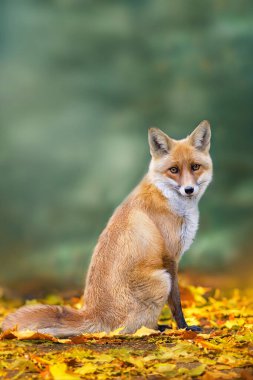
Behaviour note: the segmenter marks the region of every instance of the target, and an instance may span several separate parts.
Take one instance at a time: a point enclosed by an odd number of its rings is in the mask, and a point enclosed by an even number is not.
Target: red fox
[[[184,252],[189,248],[195,236],[198,226],[198,203],[212,178],[212,162],[209,154],[211,133],[209,121],[202,121],[192,133],[183,140],[174,140],[157,128],[149,128],[149,141],[151,160],[148,172],[138,185],[115,211],[99,238],[93,254],[88,272],[84,296],[84,307],[79,311],[67,306],[53,306],[43,305],[22,307],[5,318],[2,329],[6,330],[15,327],[19,330],[32,330],[60,337],[66,337],[80,334],[104,331],[108,332],[122,327],[122,333],[133,333],[142,326],[153,329],[157,329],[158,316],[167,301],[178,327],[197,331],[201,329],[197,326],[188,326],[185,320],[181,305],[177,274],[179,260]]]

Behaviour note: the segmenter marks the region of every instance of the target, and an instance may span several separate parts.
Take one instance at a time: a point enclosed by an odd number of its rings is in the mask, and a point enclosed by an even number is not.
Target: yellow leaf
[[[17,359],[10,363],[8,366],[9,369],[13,369],[14,370],[19,369],[20,373],[22,371],[28,370],[32,372],[37,372],[36,366],[35,365],[32,361],[27,358],[17,358]]]
[[[176,368],[176,365],[175,364],[167,363],[161,363],[156,366],[156,370],[161,373],[166,373],[172,371]]]
[[[216,362],[215,369],[218,370],[227,370],[231,369],[231,366],[229,365],[221,364],[217,364]]]
[[[200,376],[205,370],[206,365],[204,364],[200,364],[200,365],[189,370],[188,375],[192,376],[192,377],[196,376]]]
[[[121,327],[109,333],[110,338],[112,336],[119,335],[125,327]]]
[[[71,339],[55,338],[57,339],[57,343],[66,344],[67,344],[71,343]]]
[[[203,379],[214,380],[227,380],[238,379],[238,373],[231,371],[230,371],[227,373],[226,373],[223,371],[218,371],[214,369],[211,371],[207,371],[203,378]]]
[[[229,329],[233,328],[234,327],[240,327],[244,325],[245,324],[245,320],[242,318],[237,318],[233,320],[230,320],[226,321],[225,326],[226,327]]]
[[[109,335],[105,332],[99,332],[97,333],[84,333],[79,336],[72,338],[72,342],[73,340],[76,344],[75,340],[78,338],[80,338],[81,340],[82,337],[87,338],[102,338],[107,336]]]
[[[216,364],[216,360],[210,358],[206,356],[205,356],[201,358],[202,362],[207,365],[214,365]]]
[[[189,317],[187,316],[186,318],[188,326],[189,325],[199,325],[199,321],[198,320],[195,316]]]
[[[141,328],[136,331],[133,335],[134,336],[140,337],[149,335],[158,334],[159,334],[159,331],[147,328],[148,327],[142,326]]]
[[[53,294],[51,294],[47,296],[44,301],[46,304],[53,305],[62,305],[63,303],[63,299],[59,295]]]
[[[139,358],[131,357],[128,360],[127,358],[127,362],[128,362],[134,365],[135,367],[140,368],[142,368],[140,369],[144,368],[143,360]]]
[[[200,346],[213,350],[221,351],[222,349],[221,347],[210,342],[206,341],[199,341],[198,344]]]
[[[115,358],[112,356],[108,354],[106,354],[100,353],[99,356],[94,359],[94,361],[99,362],[108,363],[114,360]]]
[[[154,355],[150,354],[152,355],[148,355],[142,358],[144,359],[141,359],[145,362],[147,362],[152,361],[157,359],[157,357],[158,356]]]
[[[75,308],[80,310],[81,309],[83,308],[83,302],[80,301],[74,304],[74,306]]]
[[[91,363],[85,363],[82,367],[78,368],[75,372],[81,375],[92,374],[99,368],[95,365]]]
[[[196,303],[200,304],[204,304],[203,305],[207,303],[205,302],[207,302],[205,298],[198,294],[196,294],[195,293],[194,298],[196,302]]]
[[[231,354],[225,354],[221,355],[218,359],[218,363],[231,364],[236,362],[238,360]]]
[[[200,337],[204,339],[209,339],[210,338],[210,334],[200,333],[198,333],[198,337]]]
[[[67,365],[64,363],[57,363],[59,364],[51,365],[50,364],[49,369],[52,376],[54,380],[75,380],[80,379],[80,377],[76,375],[67,373]]]
[[[240,342],[248,341],[249,342],[253,342],[253,333],[247,333],[243,335],[237,335],[235,336],[235,340],[236,340]]]

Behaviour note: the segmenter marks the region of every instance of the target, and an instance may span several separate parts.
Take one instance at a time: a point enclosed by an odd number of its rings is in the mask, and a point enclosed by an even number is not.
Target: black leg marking
[[[166,258],[164,261],[165,267],[168,272],[171,276],[171,291],[168,298],[168,303],[171,310],[173,316],[177,324],[178,328],[182,329],[186,328],[188,330],[197,331],[201,331],[201,328],[198,326],[188,326],[185,320],[182,309],[178,282],[177,269],[177,263],[173,260]]]
[[[168,325],[158,325],[158,327],[157,327],[160,332],[164,332],[166,329],[170,329],[172,328]]]

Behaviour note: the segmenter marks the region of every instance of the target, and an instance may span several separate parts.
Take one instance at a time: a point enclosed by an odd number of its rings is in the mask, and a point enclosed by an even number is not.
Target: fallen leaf
[[[190,369],[188,374],[193,377],[198,376],[200,376],[205,370],[206,365],[205,364],[201,364],[197,366],[191,369]]]
[[[92,374],[97,371],[98,368],[97,365],[96,365],[92,363],[86,363],[82,365],[83,366],[79,368],[74,372],[79,374],[81,375]]]
[[[67,339],[60,339],[52,336],[31,331],[18,332],[14,329],[2,333],[0,343],[0,378],[21,379],[40,378],[47,380],[61,379],[66,380],[83,379],[96,380],[139,378],[148,378],[153,375],[163,378],[187,379],[196,378],[203,380],[238,379],[251,380],[253,376],[253,302],[252,291],[245,289],[233,291],[229,290],[211,290],[186,286],[185,290],[184,311],[188,322],[203,325],[203,332],[199,333],[177,329],[168,306],[164,307],[159,323],[172,326],[163,333],[143,327],[134,334],[122,334],[123,327],[110,333],[104,332],[92,334],[85,334]],[[8,312],[12,311],[22,304],[21,300],[9,301],[0,298],[0,321]],[[62,303],[62,297],[51,295],[51,302]],[[83,303],[77,298],[71,299],[69,303],[75,306]],[[46,298],[39,302],[46,302]],[[38,303],[36,299],[32,303]]]
[[[141,328],[137,330],[133,335],[132,333],[132,336],[139,337],[141,337],[151,335],[160,334],[160,332],[156,330],[150,329],[143,326]]]
[[[54,380],[76,380],[81,378],[78,375],[67,373],[67,365],[64,363],[57,363],[59,364],[54,364],[49,366],[49,370]]]

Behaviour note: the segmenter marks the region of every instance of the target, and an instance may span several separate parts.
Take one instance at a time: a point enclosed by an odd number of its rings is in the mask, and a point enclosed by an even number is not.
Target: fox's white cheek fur
[[[212,180],[212,173],[206,172],[201,175],[198,180],[199,188],[200,189],[199,191],[201,197],[204,193],[206,189]]]
[[[153,182],[158,189],[162,192],[167,199],[169,198],[170,193],[174,188],[175,190],[179,189],[179,187],[178,183],[172,179],[163,175],[164,174],[156,173],[150,173],[152,174],[152,178],[150,175],[151,182]]]

